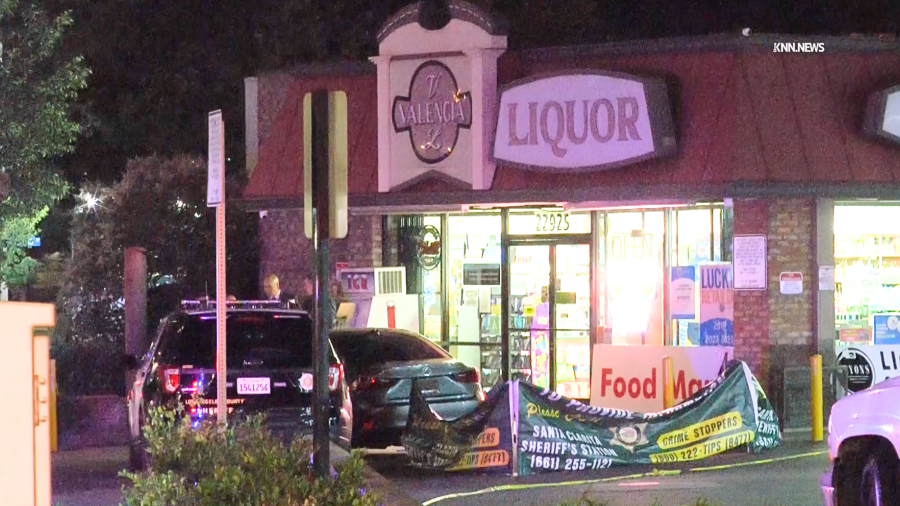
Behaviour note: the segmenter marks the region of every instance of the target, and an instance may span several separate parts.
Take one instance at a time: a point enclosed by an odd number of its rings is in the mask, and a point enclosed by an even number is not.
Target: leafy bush
[[[57,363],[57,380],[59,395],[64,396],[103,395],[125,395],[125,369],[121,358],[124,345],[119,343],[102,341],[72,341],[64,340],[56,333],[51,351]]]
[[[252,417],[233,424],[223,431],[219,431],[214,421],[204,422],[195,427],[183,411],[152,407],[149,411],[144,433],[150,462],[149,469],[142,473],[121,473],[134,484],[125,490],[125,506],[216,506],[227,505],[254,506],[378,506],[375,494],[365,491],[364,462],[358,454],[354,454],[336,466],[330,477],[317,478],[311,465],[312,445],[297,437],[287,445],[267,432],[262,417]]]

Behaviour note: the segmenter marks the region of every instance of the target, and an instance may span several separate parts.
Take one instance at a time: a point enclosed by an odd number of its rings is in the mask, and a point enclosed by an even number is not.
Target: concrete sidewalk
[[[128,485],[130,481],[118,477],[118,473],[127,468],[129,452],[127,447],[111,447],[91,448],[57,452],[52,455],[52,505],[57,506],[118,506],[122,501],[122,487]],[[380,497],[385,506],[422,506],[401,489],[372,469],[367,467],[366,476],[370,489]],[[338,463],[349,456],[348,452],[332,444],[330,454],[332,464]]]

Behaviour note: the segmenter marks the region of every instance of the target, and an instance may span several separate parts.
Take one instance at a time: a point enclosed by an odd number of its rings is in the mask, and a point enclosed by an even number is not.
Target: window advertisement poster
[[[549,318],[549,303],[541,303],[535,309],[534,318],[531,328],[532,350],[531,348],[532,371],[531,382],[535,385],[542,388],[549,388],[550,372]]]
[[[835,266],[831,265],[819,265],[819,291],[835,291],[836,284],[835,279]]]
[[[700,265],[700,334],[699,345],[704,346],[733,346],[734,342],[733,323],[733,304],[734,306],[732,264]]]
[[[735,235],[733,240],[734,290],[765,290],[767,286],[767,237],[763,235]]]
[[[671,318],[681,320],[692,320],[696,318],[696,299],[695,295],[696,277],[696,270],[695,266],[671,267],[670,299],[671,303]]]
[[[873,316],[874,320],[874,345],[900,345],[900,314],[877,314]]]

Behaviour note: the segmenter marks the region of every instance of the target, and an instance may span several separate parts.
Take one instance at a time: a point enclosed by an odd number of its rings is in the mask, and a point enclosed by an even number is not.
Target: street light
[[[82,189],[79,194],[78,197],[81,202],[77,207],[77,210],[81,212],[86,211],[94,211],[102,202],[101,198],[90,192]]]

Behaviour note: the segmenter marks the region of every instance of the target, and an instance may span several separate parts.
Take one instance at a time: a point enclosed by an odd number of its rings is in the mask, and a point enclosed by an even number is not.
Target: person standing
[[[264,281],[264,290],[267,300],[278,300],[285,304],[296,303],[296,299],[293,295],[281,290],[279,278],[274,274],[270,274]]]
[[[310,277],[304,277],[303,286],[303,293],[299,301],[299,305],[301,309],[312,315],[315,309],[315,292],[314,285]]]

